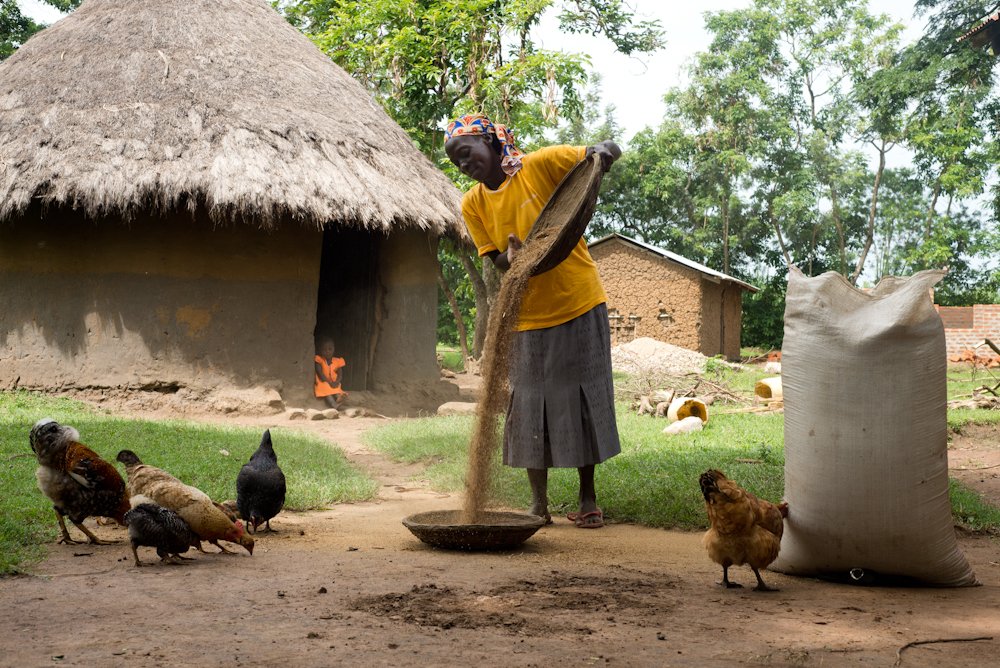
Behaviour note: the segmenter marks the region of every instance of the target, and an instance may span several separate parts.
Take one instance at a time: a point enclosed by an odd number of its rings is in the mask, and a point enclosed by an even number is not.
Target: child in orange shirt
[[[340,406],[348,394],[341,386],[339,370],[347,364],[342,357],[334,357],[335,347],[333,339],[327,336],[320,340],[317,353],[314,358],[315,366],[314,393],[316,397],[322,399],[330,408],[336,408]]]

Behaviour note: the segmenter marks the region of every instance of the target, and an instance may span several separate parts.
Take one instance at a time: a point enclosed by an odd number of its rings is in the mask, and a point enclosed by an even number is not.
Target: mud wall
[[[703,282],[698,272],[664,260],[647,251],[612,239],[593,248],[591,253],[596,262],[608,299],[608,311],[616,310],[620,320],[612,319],[612,334],[613,344],[626,342],[638,337],[648,337],[702,353],[703,301]],[[629,331],[630,319],[634,326],[634,331]]]
[[[405,386],[419,386],[423,384],[436,384],[441,379],[436,359],[437,313],[437,284],[436,280],[437,242],[425,232],[418,230],[402,230],[383,238],[379,247],[378,279],[380,284],[380,303],[376,311],[376,348],[372,368],[373,390],[384,391]]]
[[[321,234],[291,222],[270,233],[250,226],[214,228],[210,221],[186,217],[137,219],[127,226],[117,221],[88,222],[72,212],[49,212],[45,218],[0,224],[0,386],[45,389],[92,387],[137,387],[170,391],[180,387],[211,389],[222,384],[240,387],[265,386],[280,390],[284,398],[306,396],[310,391]]]

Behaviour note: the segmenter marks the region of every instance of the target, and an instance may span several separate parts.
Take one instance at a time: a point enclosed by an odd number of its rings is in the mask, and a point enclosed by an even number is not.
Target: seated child
[[[339,369],[343,368],[346,364],[344,359],[340,357],[334,357],[335,347],[333,339],[329,337],[325,337],[319,340],[318,351],[314,358],[315,366],[314,395],[322,400],[331,408],[339,407],[347,396],[347,392],[343,390],[341,386]]]

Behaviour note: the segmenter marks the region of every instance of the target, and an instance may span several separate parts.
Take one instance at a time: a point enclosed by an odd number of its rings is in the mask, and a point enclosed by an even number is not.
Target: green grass
[[[208,426],[178,421],[155,422],[114,418],[67,399],[56,399],[24,392],[0,393],[0,483],[4,492],[0,499],[0,575],[17,571],[19,565],[37,560],[46,546],[58,538],[56,518],[48,499],[37,489],[34,473],[37,465],[28,443],[28,433],[35,420],[48,416],[77,428],[82,441],[124,473],[123,467],[114,460],[120,449],[133,449],[145,463],[160,467],[218,500],[235,499],[235,480],[240,468],[259,445],[261,432],[254,429]],[[378,484],[354,468],[342,454],[319,439],[283,429],[271,429],[274,446],[287,479],[288,491],[285,507],[290,510],[308,510],[339,502],[353,502],[374,498]]]
[[[464,363],[460,349],[438,345],[437,350],[438,358],[442,367],[457,373],[464,372]]]
[[[692,529],[704,526],[704,505],[697,483],[698,476],[709,467],[721,468],[762,498],[780,499],[783,487],[782,421],[780,415],[724,415],[710,420],[703,432],[666,438],[661,433],[667,421],[630,413],[623,404],[617,413],[623,453],[596,468],[600,504],[607,514],[621,522],[634,522],[650,526]],[[468,445],[473,426],[472,417],[435,417],[390,424],[364,434],[367,443],[398,461],[426,463],[428,477],[436,489],[451,492],[462,491],[466,474]],[[530,492],[523,471],[497,465],[493,476],[496,501],[514,507],[529,506]],[[548,480],[551,512],[565,513],[576,509],[578,486],[575,470],[552,469]]]
[[[701,472],[717,467],[759,497],[775,501],[783,497],[784,481],[783,414],[713,414],[703,431],[670,437],[662,436],[665,420],[636,415],[620,403],[617,416],[623,453],[596,467],[599,502],[607,515],[619,522],[633,522],[649,526],[695,530],[705,528],[707,519],[697,480]],[[433,487],[445,492],[462,491],[467,465],[467,447],[474,424],[472,418],[426,418],[388,425],[364,434],[367,443],[398,461],[425,463]],[[1000,509],[990,506],[973,491],[952,480],[951,497],[956,520],[973,530],[994,532],[1000,529]],[[524,508],[530,505],[530,490],[522,470],[494,465],[494,500],[506,506]],[[577,478],[574,470],[551,469],[549,481],[550,511],[563,514],[576,509]]]
[[[973,391],[984,386],[994,388],[1000,381],[1000,369],[986,369],[975,367],[968,363],[949,363],[947,372],[948,394],[948,399],[970,398]]]
[[[979,494],[951,478],[949,482],[949,489],[953,515],[958,523],[973,531],[995,533],[1000,525],[1000,509],[985,502]]]

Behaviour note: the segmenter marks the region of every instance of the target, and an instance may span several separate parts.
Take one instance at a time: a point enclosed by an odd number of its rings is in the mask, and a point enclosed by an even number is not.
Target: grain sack
[[[929,289],[943,277],[944,271],[922,271],[909,278],[885,278],[869,293],[851,286],[840,274],[830,272],[810,279],[793,266],[788,281],[782,363],[785,410],[785,497],[790,507],[779,559],[769,568],[793,575],[845,575],[853,569],[889,576],[912,578],[935,586],[977,585],[976,577],[956,542],[948,490],[946,406],[946,352],[943,326],[929,296]]]

